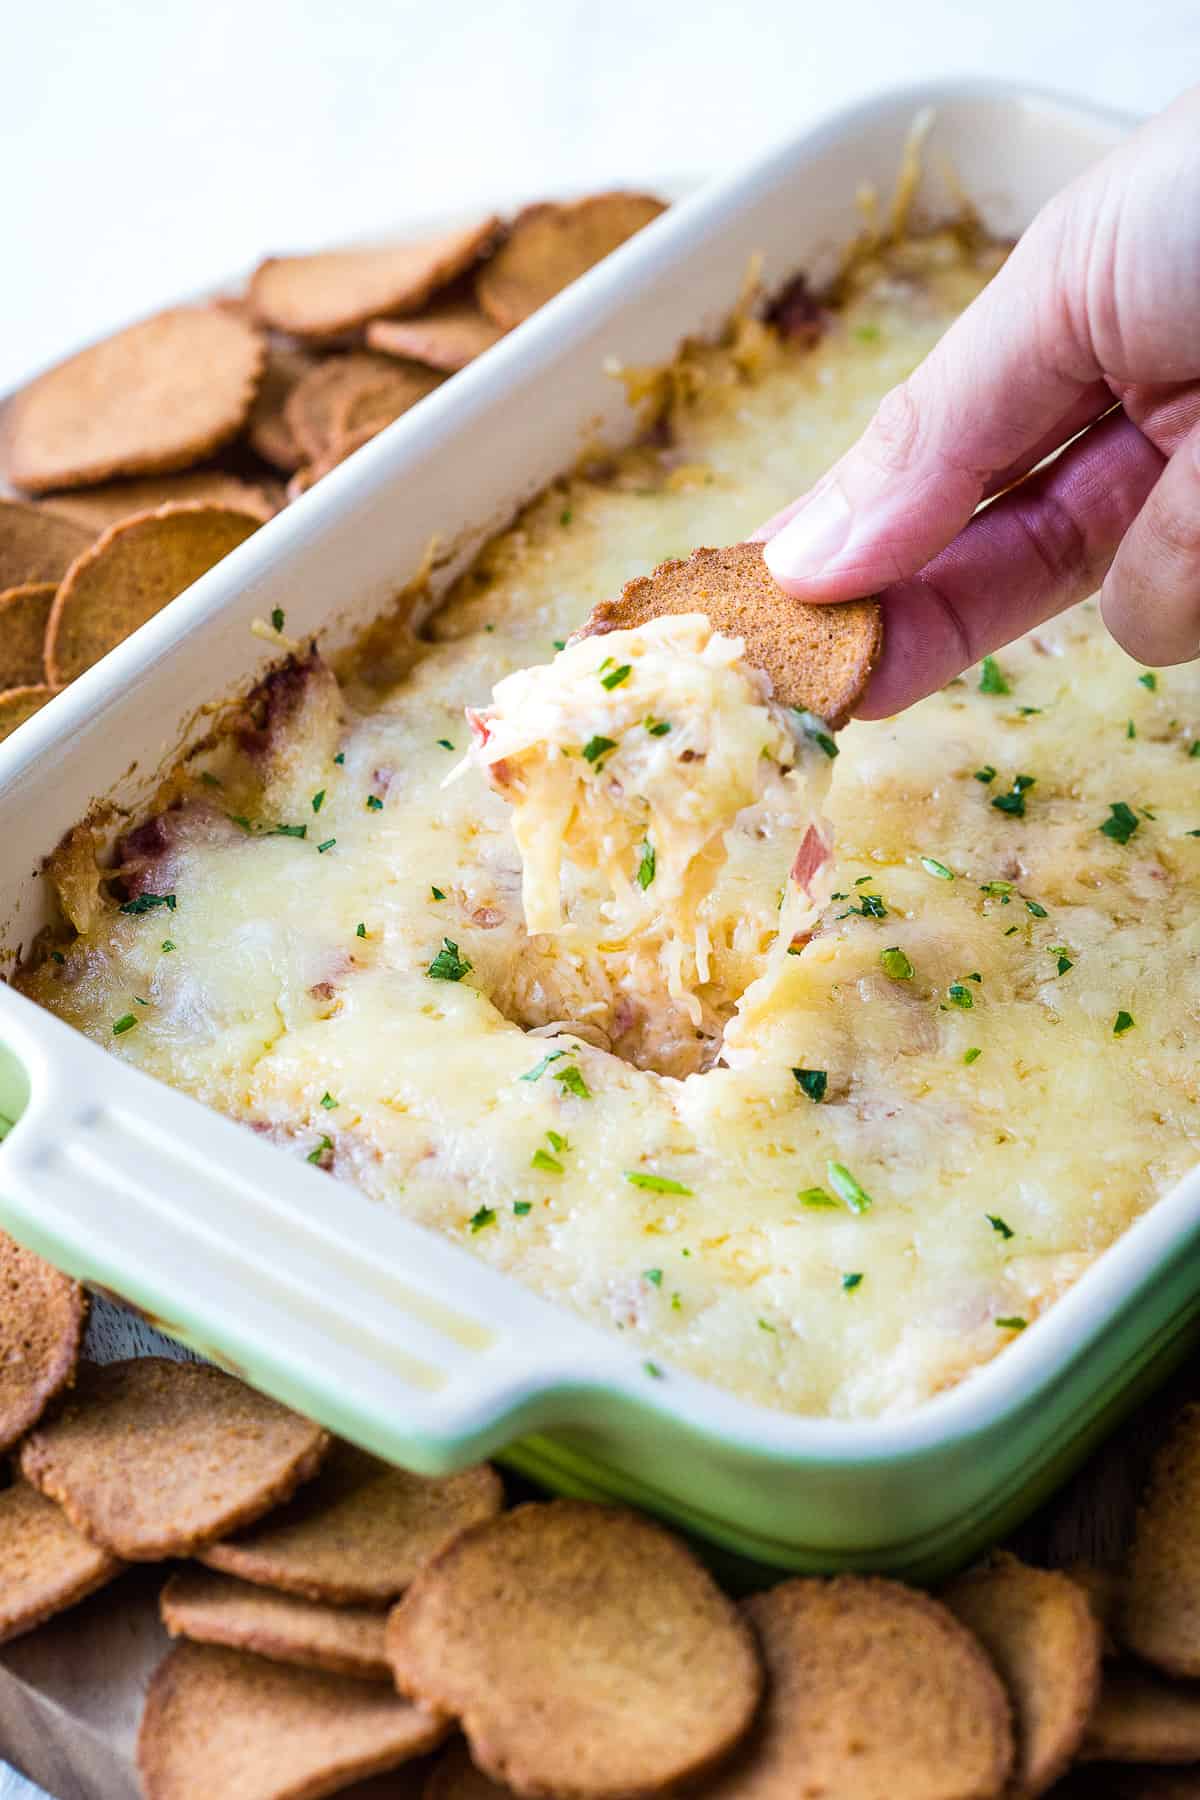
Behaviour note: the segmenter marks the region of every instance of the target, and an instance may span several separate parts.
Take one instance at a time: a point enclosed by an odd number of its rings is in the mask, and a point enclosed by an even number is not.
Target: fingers
[[[1178,446],[1127,533],[1104,582],[1100,605],[1107,628],[1128,653],[1144,664],[1158,666],[1189,660],[1200,654],[1200,426],[1195,426]]]
[[[1076,326],[1076,310],[1061,299],[1075,282],[1061,222],[1069,213],[1054,204],[1033,226],[998,275],[957,321],[909,380],[886,396],[862,438],[794,509],[783,527],[769,536],[764,556],[776,580],[797,599],[848,599],[914,574],[965,525],[996,474],[1028,465],[1029,455],[1063,440],[1053,434],[1085,422],[1103,407],[1099,368]]]
[[[1133,424],[1118,412],[1102,420],[1050,465],[982,510],[958,537],[915,578],[904,579],[884,591],[884,652],[857,713],[866,719],[888,716],[943,686],[967,666],[1098,588],[1126,531],[1161,477],[1165,460]],[[1200,491],[1193,501],[1200,522]],[[1193,534],[1200,545],[1199,524]]]

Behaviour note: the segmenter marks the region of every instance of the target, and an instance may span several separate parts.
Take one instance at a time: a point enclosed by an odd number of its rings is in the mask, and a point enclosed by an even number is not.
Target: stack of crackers
[[[611,191],[572,202],[530,205],[508,223],[494,215],[417,243],[268,259],[256,269],[244,293],[201,306],[178,307],[150,317],[48,370],[11,399],[0,421],[0,467],[10,492],[0,499],[0,739],[219,561],[260,525],[661,212],[664,204],[651,196]]]
[[[175,1643],[150,1680],[137,1748],[146,1800],[307,1800],[340,1792],[365,1800],[624,1800],[680,1793],[710,1800],[1021,1800],[1042,1794],[1168,1800],[1200,1795],[1200,1407],[1184,1408],[1156,1459],[1125,1566],[1051,1571],[1001,1552],[932,1595],[880,1577],[793,1578],[736,1603],[679,1537],[633,1511],[563,1499],[506,1507],[500,1477],[486,1464],[434,1479],[391,1468],[210,1365],[148,1357],[100,1365],[79,1360],[87,1306],[81,1288],[0,1234],[0,1278],[9,1300],[0,1327],[0,1447],[13,1455],[11,1484],[0,1491],[0,1640],[24,1634],[140,1563],[166,1562],[159,1610]]]

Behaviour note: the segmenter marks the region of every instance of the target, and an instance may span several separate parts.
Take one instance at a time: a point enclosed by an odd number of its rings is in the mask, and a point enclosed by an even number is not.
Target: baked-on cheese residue
[[[271,679],[231,736],[180,774],[171,805],[127,835],[100,875],[85,832],[68,842],[53,867],[70,920],[19,979],[24,990],[127,1062],[172,1083],[607,1329],[666,1374],[682,1367],[763,1403],[810,1414],[860,1418],[911,1407],[995,1357],[1196,1160],[1199,1140],[1200,666],[1139,670],[1106,636],[1094,605],[1073,609],[898,718],[842,730],[827,810],[836,843],[829,896],[809,934],[781,931],[779,906],[798,847],[761,799],[740,812],[699,913],[710,951],[699,1025],[667,989],[653,930],[611,931],[612,884],[571,861],[560,885],[566,931],[528,932],[512,808],[475,770],[444,786],[470,741],[464,718],[513,673],[545,662],[622,583],[699,544],[735,544],[817,478],[977,291],[998,259],[945,235],[904,244],[854,269],[837,310],[785,307],[782,328],[745,321],[726,345],[689,348],[666,424],[633,450],[558,482],[487,548],[420,634],[376,631],[340,681],[319,659],[298,659]],[[589,672],[614,650],[612,637],[591,640]]]
[[[471,756],[512,809],[512,827],[521,862],[525,928],[532,934],[586,930],[563,891],[569,871],[599,875],[609,895],[600,905],[600,928],[610,939],[649,933],[659,949],[669,992],[699,1027],[703,1014],[694,990],[711,978],[711,942],[703,908],[728,857],[727,838],[746,809],[755,809],[748,827],[790,846],[820,847],[789,870],[780,897],[780,924],[789,942],[815,920],[813,879],[825,859],[826,836],[816,815],[829,785],[831,740],[820,721],[774,703],[768,677],[745,662],[743,642],[714,632],[701,614],[657,618],[635,628],[567,644],[551,663],[517,671],[497,683],[491,707],[467,712],[476,737]]]

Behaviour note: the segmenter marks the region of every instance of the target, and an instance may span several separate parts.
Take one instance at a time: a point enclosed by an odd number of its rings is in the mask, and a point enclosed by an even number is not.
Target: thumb
[[[908,380],[885,396],[865,433],[808,495],[763,529],[766,562],[777,582],[797,599],[837,601],[862,595],[915,574],[963,528],[999,473],[1027,465],[1031,451],[1052,449],[1113,401],[1098,390],[1099,367],[1073,322],[1083,310],[1070,304],[1070,211],[1084,196],[1067,195],[1049,204],[1000,271]]]

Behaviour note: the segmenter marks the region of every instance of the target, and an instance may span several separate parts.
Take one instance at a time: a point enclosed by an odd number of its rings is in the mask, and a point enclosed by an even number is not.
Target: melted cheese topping
[[[565,646],[552,663],[513,673],[496,685],[491,708],[469,714],[477,739],[470,756],[512,808],[512,829],[521,860],[524,921],[529,934],[568,932],[575,942],[651,935],[671,995],[700,1027],[704,1012],[693,990],[710,979],[710,933],[727,934],[736,922],[716,916],[710,897],[728,857],[728,836],[737,826],[785,845],[802,843],[829,782],[830,761],[820,720],[808,723],[771,701],[769,678],[743,661],[744,643],[715,633],[701,614],[666,618]],[[811,923],[812,894],[781,896],[780,915],[791,937]],[[564,858],[577,876],[563,915]]]
[[[180,806],[126,842],[121,887],[81,874],[78,843],[59,862],[82,931],[22,977],[24,989],[118,1055],[261,1131],[636,1345],[639,1354],[791,1410],[856,1418],[910,1407],[968,1373],[1012,1340],[1011,1318],[1032,1319],[1195,1161],[1200,1119],[1198,948],[1200,669],[1171,669],[1146,686],[1086,604],[1001,655],[1006,692],[982,691],[976,672],[898,718],[845,730],[828,808],[838,837],[832,894],[809,941],[777,955],[779,893],[796,844],[738,830],[714,883],[710,980],[699,987],[701,1027],[676,1007],[671,1045],[649,1044],[643,1012],[673,1005],[640,945],[526,932],[511,809],[477,774],[442,786],[467,743],[462,716],[510,673],[540,662],[625,580],[699,544],[737,541],[816,477],[862,430],[880,394],[916,363],[981,284],[990,265],[937,238],[867,266],[811,351],[758,330],[689,357],[671,418],[671,437],[560,485],[495,541],[418,642],[398,637],[340,686],[319,666],[273,687],[265,721],[212,765],[219,788],[190,779]],[[175,905],[120,912],[121,897],[175,895]]]

